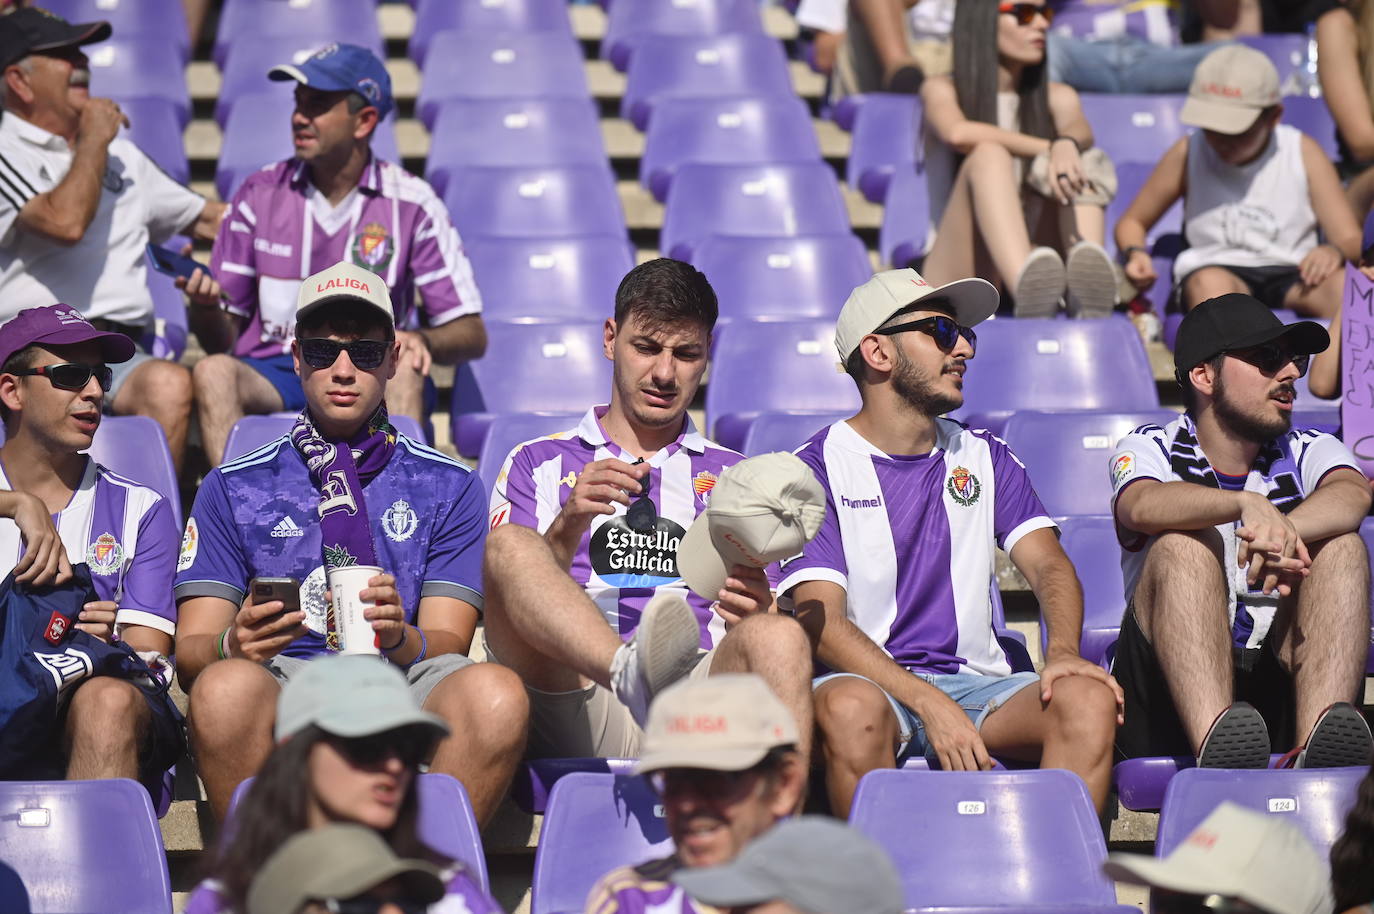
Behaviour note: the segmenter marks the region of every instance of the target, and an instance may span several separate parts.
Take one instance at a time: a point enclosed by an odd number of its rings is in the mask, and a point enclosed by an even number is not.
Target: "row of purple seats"
[[[448,173],[442,198],[465,242],[482,238],[565,238],[599,236],[626,238],[625,219],[609,162],[598,164],[557,167],[510,167],[473,166],[454,170]]]
[[[192,51],[186,17],[181,0],[44,0],[41,6],[71,22],[109,21],[112,27],[114,37],[121,39],[129,38],[148,39],[159,45],[165,54],[170,50],[183,66],[189,59]]]
[[[375,0],[225,0],[216,31],[213,53],[214,62],[223,69],[231,56],[266,39],[290,38],[317,47],[332,41],[343,41],[368,47],[383,47]]]
[[[601,56],[622,72],[627,70],[638,47],[650,38],[697,38],[733,34],[763,35],[758,0],[675,0],[670,3],[618,3],[609,7],[606,30],[601,43]]]
[[[415,25],[408,44],[408,53],[418,66],[424,68],[433,36],[445,31],[457,31],[473,33],[500,33],[543,32],[560,34],[572,38],[572,33],[567,0],[484,0],[480,2],[455,2],[451,0],[420,0],[415,6]]]
[[[112,39],[84,48],[90,62],[92,94],[125,101],[136,99],[160,99],[171,105],[180,126],[184,127],[190,118],[191,104],[184,68],[184,61],[177,55],[167,53],[167,46],[157,37],[139,36],[123,38],[116,32]]]
[[[183,139],[184,124],[176,102],[166,98],[141,96],[116,98],[131,125],[124,130],[125,135],[172,178],[181,183],[188,183],[190,174],[189,163]]]

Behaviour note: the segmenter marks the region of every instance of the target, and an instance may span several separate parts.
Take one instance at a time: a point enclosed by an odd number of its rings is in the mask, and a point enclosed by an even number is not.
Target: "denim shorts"
[[[261,376],[271,384],[283,401],[282,410],[294,412],[302,410],[305,406],[305,397],[299,376],[295,372],[293,357],[289,352],[285,354],[255,358],[241,358],[242,362]]]
[[[1039,674],[1027,671],[1013,673],[1006,676],[994,676],[965,672],[949,674],[927,673],[911,673],[924,681],[938,688],[962,707],[975,727],[980,729],[985,718],[1004,704],[1019,691],[1040,681]],[[900,741],[897,757],[898,765],[909,757],[919,754],[932,761],[936,756],[925,737],[923,724],[914,712],[884,691],[899,723]],[[825,682],[844,677],[851,677],[871,681],[857,674],[840,672],[824,675],[813,680],[813,691]]]

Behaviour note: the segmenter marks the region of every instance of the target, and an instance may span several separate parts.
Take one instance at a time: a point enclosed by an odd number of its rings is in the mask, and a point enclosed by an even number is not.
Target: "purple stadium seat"
[[[623,276],[634,267],[633,251],[624,237],[587,237],[560,239],[464,239],[466,253],[473,266],[476,281],[482,296],[484,319],[488,322],[527,319],[602,321],[613,313],[615,292]]]
[[[181,527],[182,515],[179,487],[169,448],[161,428],[153,418],[139,415],[115,416],[103,416],[88,453],[99,463],[114,472],[156,491],[167,499],[177,526]]]
[[[820,162],[821,156],[809,110],[799,98],[669,98],[660,103],[646,132],[645,147],[640,169],[640,180],[660,202],[666,198],[675,172],[682,164],[697,163],[747,165]]]
[[[898,167],[894,170],[886,189],[882,222],[879,235],[879,248],[884,263],[896,268],[905,268],[924,254],[930,229],[929,222],[929,200],[925,176],[912,166]]]
[[[861,403],[853,379],[837,371],[833,320],[804,320],[736,321],[718,332],[712,359],[712,375],[706,391],[705,408],[708,436],[729,448],[740,449],[750,422],[762,413],[777,410],[856,411]]]
[[[1308,72],[1309,54],[1315,54],[1315,40],[1305,34],[1283,33],[1268,33],[1270,34],[1238,36],[1236,40],[1260,51],[1270,58],[1277,70],[1280,82],[1281,92],[1284,96],[1303,95],[1307,94],[1309,86],[1315,83],[1315,72]]]
[[[77,911],[99,911],[103,914],[172,914],[171,886],[162,836],[147,791],[133,779],[103,780],[22,782],[0,780],[0,859],[20,877],[27,892],[29,909],[37,914]],[[0,898],[0,907],[7,911],[22,910],[8,898]]]
[[[748,456],[753,456],[780,451],[794,452],[819,430],[854,414],[846,411],[819,411],[787,410],[763,412],[749,422],[743,440],[741,452]]]
[[[1289,95],[1282,100],[1283,107],[1282,122],[1297,128],[1306,134],[1319,144],[1327,157],[1334,161],[1340,158],[1340,153],[1335,123],[1325,99],[1301,95]]]
[[[485,490],[490,495],[493,491],[505,461],[515,447],[529,441],[576,427],[582,417],[581,413],[569,411],[499,414],[491,418],[479,452],[477,469]]]
[[[675,2],[625,3],[614,4],[609,9],[606,31],[601,44],[601,56],[609,60],[618,71],[625,71],[637,46],[650,36],[679,37],[700,37],[735,33],[744,34],[763,34],[758,0],[675,0]]]
[[[508,168],[472,167],[452,171],[442,198],[465,241],[484,237],[539,238],[602,236],[625,237],[625,221],[614,179],[608,165]]]
[[[456,98],[517,98],[584,99],[589,97],[582,50],[571,35],[553,32],[503,33],[477,33],[446,31],[433,36],[416,105],[417,114],[427,127],[432,126],[440,103]]]
[[[112,27],[113,36],[122,39],[128,38],[153,39],[165,49],[172,49],[184,65],[191,55],[190,39],[183,6],[180,0],[46,0],[40,5],[70,22],[109,21]]]
[[[511,798],[522,810],[534,814],[542,814],[546,811],[549,795],[557,782],[568,774],[586,772],[631,776],[636,759],[576,758],[536,759],[527,761],[517,768],[511,787]]]
[[[538,166],[604,165],[607,160],[598,113],[590,98],[583,102],[565,99],[450,100],[439,106],[431,132],[430,152],[426,166],[426,178],[442,196],[451,172],[464,167],[481,166],[519,167]]]
[[[1171,146],[1188,132],[1188,128],[1180,123],[1178,116],[1185,97],[1181,95],[1137,95],[1081,93],[1080,97],[1084,113],[1092,129],[1096,145],[1107,153],[1118,167],[1126,162],[1155,164]]]
[[[1120,316],[1099,320],[1076,320],[995,318],[978,325],[978,356],[970,362],[964,380],[965,405],[954,414],[964,422],[999,433],[1007,418],[1020,409],[1058,410],[1077,409],[1136,411],[1160,408],[1153,373],[1139,335],[1130,321]]]
[[[757,238],[716,235],[696,246],[692,263],[708,277],[718,296],[723,320],[765,317],[835,317],[853,288],[867,280],[873,272],[863,243],[853,235],[781,238]]]
[[[1064,770],[1032,770],[1001,772],[928,772],[875,769],[860,779],[850,814],[850,824],[879,843],[890,854],[906,888],[908,910],[1003,906],[1014,911],[1029,905],[1064,908],[1091,907],[1099,909],[1115,905],[1115,888],[1099,869],[1107,853],[1101,827],[1083,781]]]
[[[732,34],[697,38],[649,36],[640,41],[627,73],[626,88],[620,112],[642,130],[646,128],[655,105],[666,98],[735,96],[796,98],[781,42],[768,36],[755,34]]]
[[[473,33],[548,32],[572,35],[567,0],[485,0],[481,2],[454,2],[450,0],[420,0],[416,7],[416,18],[408,49],[409,57],[423,68],[431,39],[438,33],[451,30]]]
[[[417,780],[419,811],[417,830],[421,840],[440,855],[467,864],[484,890],[489,889],[489,879],[481,837],[466,789],[460,781],[446,774],[422,772]],[[251,777],[241,782],[234,790],[222,829],[226,834],[231,827],[236,807],[245,795],[253,781]]]
[[[179,123],[184,125],[190,116],[190,99],[181,59],[174,54],[168,54],[165,44],[157,38],[121,38],[116,37],[85,48],[90,61],[92,95],[124,99],[149,98],[162,99],[173,105]]]
[[[829,114],[830,119],[845,132],[852,132],[858,113],[866,102],[877,93],[849,95],[835,103],[830,109]]]
[[[488,343],[485,357],[459,366],[455,376],[451,406],[452,439],[460,455],[477,456],[492,416],[499,413],[524,413],[540,411],[584,411],[591,404],[605,402],[611,381],[611,364],[603,355],[603,324],[598,322],[537,323],[488,321],[487,325]]]
[[[1228,800],[1258,812],[1287,817],[1298,826],[1323,857],[1343,831],[1345,816],[1354,801],[1359,783],[1368,771],[1368,767],[1278,770],[1271,769],[1249,770],[1208,769],[1193,767],[1180,771],[1169,783],[1159,818],[1156,841],[1156,856],[1163,857],[1175,848],[1220,803]]]
[[[893,176],[898,170],[915,168],[918,158],[919,128],[922,114],[919,96],[907,94],[871,93],[858,111],[853,123],[850,155],[847,162],[846,180],[850,187],[861,191],[870,202],[882,203]]]
[[[116,100],[130,120],[130,127],[125,130],[126,136],[176,181],[184,184],[189,181],[189,164],[183,140],[183,125],[176,103],[166,98],[137,97]]]
[[[833,171],[822,162],[807,164],[761,165],[715,165],[691,164],[680,167],[667,199],[659,249],[667,256],[692,261],[694,248],[712,235],[771,236],[850,235],[848,214]]]
[[[672,846],[663,816],[661,801],[643,777],[607,773],[575,772],[560,778],[550,794],[536,852],[530,914],[572,914],[583,910],[590,891],[601,876],[616,868],[671,854]]]
[[[312,41],[318,46],[334,40],[370,47],[380,47],[382,42],[374,0],[226,0],[220,18],[213,50],[213,60],[223,69],[227,60],[242,47],[266,39],[291,36],[300,41]]]
[[[222,80],[215,108],[215,120],[222,128],[227,125],[230,114],[241,97],[274,91],[291,100],[294,89],[290,83],[272,82],[267,73],[275,66],[286,64],[299,64],[325,45],[335,41],[357,44],[371,49],[384,60],[384,47],[379,36],[371,44],[361,36],[350,35],[344,26],[336,24],[329,32],[322,34],[315,33],[255,36],[252,40],[236,43],[225,62],[221,64]],[[248,2],[273,2],[286,5],[282,0],[248,0]]]
[[[1121,554],[1116,535],[1114,520],[1110,517],[1068,517],[1061,520],[1061,545],[1073,564],[1083,587],[1084,611],[1079,653],[1085,658],[1101,664],[1105,662],[1107,651],[1117,640],[1125,607],[1124,582],[1120,561]],[[1047,644],[1048,631],[1042,623],[1040,627],[1042,651]]]
[[[289,433],[297,417],[296,413],[275,413],[266,415],[246,416],[236,422],[227,438],[223,462],[228,462],[244,455]],[[393,425],[399,433],[422,444],[426,442],[426,437],[416,422],[408,416],[396,415],[390,417]]]
[[[1117,442],[1136,427],[1147,424],[1164,425],[1178,416],[1172,410],[1154,410],[1135,412],[1110,412],[1083,410],[1053,412],[1028,410],[1015,412],[1006,422],[1001,435],[1025,465],[1036,492],[1051,516],[1110,514],[1112,491],[1109,463]],[[977,371],[980,366],[975,361],[969,371]]]
[[[1124,760],[1114,765],[1113,778],[1121,806],[1132,811],[1154,812],[1160,810],[1168,784],[1181,769],[1196,767],[1196,759],[1191,756],[1143,757]]]
[[[1118,192],[1106,209],[1106,220],[1109,234],[1137,196],[1154,168],[1153,163],[1137,162],[1123,162],[1116,165],[1118,180]],[[1147,233],[1147,244],[1153,247],[1164,235],[1181,234],[1183,225],[1183,208],[1181,199],[1173,204]],[[1171,272],[1160,272],[1156,286],[1167,292],[1171,282]],[[1115,240],[1110,240],[1107,245],[1115,252]]]
[[[221,151],[216,166],[215,182],[222,199],[229,200],[247,177],[264,166],[289,158],[294,155],[291,120],[295,105],[292,91],[287,85],[271,83],[263,79],[263,91],[240,95],[230,110],[224,127]],[[389,117],[379,123],[373,134],[372,149],[378,157],[388,161],[401,162],[395,132],[396,118]]]

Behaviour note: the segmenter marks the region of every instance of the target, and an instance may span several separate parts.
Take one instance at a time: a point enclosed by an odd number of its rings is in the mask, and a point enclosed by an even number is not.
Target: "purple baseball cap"
[[[93,341],[100,342],[105,363],[120,363],[130,360],[136,352],[134,341],[123,334],[99,331],[71,306],[59,303],[53,305],[22,310],[12,319],[0,326],[0,367],[17,352],[33,344],[65,345]]]

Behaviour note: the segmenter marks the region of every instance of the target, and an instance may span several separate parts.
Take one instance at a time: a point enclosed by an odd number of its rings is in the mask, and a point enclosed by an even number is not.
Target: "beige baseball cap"
[[[375,273],[346,261],[341,261],[303,280],[299,291],[295,316],[298,323],[322,306],[341,300],[355,300],[371,305],[384,315],[388,323],[394,327],[394,317],[389,291],[385,282]]]
[[[1117,881],[1190,894],[1236,897],[1271,914],[1323,914],[1332,910],[1333,902],[1329,889],[1329,868],[1297,826],[1279,814],[1266,814],[1223,801],[1164,859],[1144,855],[1111,853],[1103,866],[1105,874]]]
[[[779,452],[749,458],[723,470],[711,493],[708,507],[696,518],[677,549],[677,569],[691,590],[706,600],[715,600],[726,579],[730,567],[737,564],[764,567],[770,563],[797,555],[818,531],[826,516],[825,491],[810,469],[794,454]]]
[[[799,743],[798,727],[792,715],[759,675],[748,672],[713,675],[700,680],[683,680],[662,692],[653,702],[645,731],[641,757],[634,770],[642,774],[669,768],[697,768],[740,772],[760,762],[771,749]]]
[[[1229,44],[1206,55],[1196,66],[1189,89],[1188,98],[1180,111],[1180,120],[1187,125],[1230,135],[1243,133],[1251,127],[1264,109],[1279,103],[1281,98],[1278,72],[1267,56],[1259,51],[1242,44]]]
[[[954,311],[955,319],[962,326],[971,327],[991,316],[998,308],[999,296],[995,287],[986,280],[975,278],[957,280],[938,287],[933,286],[914,270],[908,268],[877,273],[853,290],[843,306],[836,325],[835,343],[842,367],[858,345],[862,338],[878,329],[899,311],[927,296],[937,295],[945,298]]]

